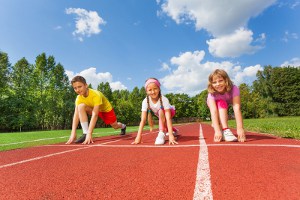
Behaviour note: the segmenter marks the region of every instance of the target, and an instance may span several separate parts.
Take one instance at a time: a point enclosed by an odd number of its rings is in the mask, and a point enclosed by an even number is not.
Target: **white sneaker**
[[[155,141],[155,145],[161,145],[165,143],[165,137],[164,139],[165,135],[164,132],[160,131],[159,130],[158,136],[157,136]]]
[[[222,139],[227,142],[232,142],[237,141],[237,137],[235,137],[235,136],[231,131],[230,129],[227,129],[223,131]]]

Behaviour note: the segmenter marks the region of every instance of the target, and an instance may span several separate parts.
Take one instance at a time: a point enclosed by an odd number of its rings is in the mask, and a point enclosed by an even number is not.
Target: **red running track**
[[[170,199],[174,200],[197,199],[300,199],[300,140],[284,139],[256,133],[247,133],[248,139],[246,143],[229,142],[213,143],[213,130],[210,126],[205,124],[194,123],[177,126],[181,134],[178,139],[179,145],[174,146],[166,144],[161,146],[155,146],[154,141],[157,134],[144,132],[143,144],[137,145],[131,145],[136,133],[123,136],[104,137],[95,139],[95,143],[91,145],[68,145],[60,144],[0,152],[0,199],[132,199]]]

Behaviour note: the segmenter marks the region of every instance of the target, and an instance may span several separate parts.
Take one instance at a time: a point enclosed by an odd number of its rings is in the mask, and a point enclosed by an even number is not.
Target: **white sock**
[[[87,134],[88,132],[88,122],[81,122],[81,126],[83,131],[83,134]]]

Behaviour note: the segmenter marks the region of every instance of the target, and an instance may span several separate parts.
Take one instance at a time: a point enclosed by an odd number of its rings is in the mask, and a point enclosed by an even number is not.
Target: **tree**
[[[171,105],[174,105],[176,109],[176,114],[174,118],[183,118],[196,117],[197,115],[197,111],[193,110],[194,109],[192,100],[190,99],[188,95],[183,93],[181,94],[175,94],[172,93],[164,95],[169,99]]]
[[[208,92],[207,90],[203,90],[200,94],[196,96],[197,100],[196,103],[197,101],[198,107],[198,114],[199,112],[198,116],[203,120],[206,120],[210,118],[210,111],[207,105],[207,100]]]
[[[48,66],[48,61],[45,53],[42,53],[36,57],[33,73],[33,81],[36,88],[34,91],[35,100],[35,104],[38,108],[38,109],[36,113],[37,120],[38,118],[37,126],[42,128],[43,130],[45,127],[45,119],[47,106],[46,101],[47,95],[46,91],[49,84],[49,71],[51,71],[53,66],[55,65],[54,61],[51,56],[51,58],[49,58],[49,64]]]
[[[4,97],[6,93],[8,90],[9,76],[9,72],[11,65],[9,62],[8,55],[5,53],[0,51],[0,84],[0,97]]]
[[[65,73],[64,67],[59,63],[53,67],[49,74],[49,84],[47,92],[47,104],[49,109],[47,109],[46,116],[47,123],[48,128],[53,129],[64,128],[67,122],[71,124],[72,115],[74,106],[68,107],[71,103],[74,104],[75,98],[66,98],[73,95],[68,93],[75,93],[69,90],[70,87],[68,78]]]
[[[300,115],[300,108],[299,110],[300,105],[299,101],[300,95],[299,93],[300,89],[299,82],[300,84],[300,77],[299,68],[289,67],[276,67],[272,68],[271,66],[266,66],[263,71],[259,71],[257,74],[257,80],[253,82],[254,92],[259,94],[263,99],[265,103],[267,109],[273,112],[273,115],[276,114],[280,116],[295,115]]]
[[[272,99],[277,105],[277,111],[279,116],[293,116],[300,115],[300,100],[299,102],[300,96],[300,68],[289,67],[285,67],[281,68],[278,67],[273,69],[273,71],[270,82],[272,83],[273,89],[273,94]]]
[[[0,129],[4,129],[7,128],[7,121],[5,109],[6,111],[8,107],[9,109],[9,103],[8,99],[9,95],[9,74],[10,66],[11,66],[9,62],[8,55],[5,53],[0,51],[0,94],[0,100],[1,104],[0,105],[0,109],[2,113],[0,116]]]
[[[112,92],[112,90],[109,83],[108,82],[104,83],[102,82],[98,85],[97,90],[103,93],[106,98],[110,101],[114,100],[113,99]]]
[[[32,90],[32,84],[31,80],[32,68],[28,61],[24,58],[20,59],[12,68],[11,77],[11,88],[12,92],[9,99],[11,105],[10,108],[10,115],[8,115],[9,122],[9,126],[14,129],[18,129],[21,133],[23,127],[30,128],[34,127],[35,119],[34,113],[35,109],[34,103],[32,101],[33,97],[31,92]]]

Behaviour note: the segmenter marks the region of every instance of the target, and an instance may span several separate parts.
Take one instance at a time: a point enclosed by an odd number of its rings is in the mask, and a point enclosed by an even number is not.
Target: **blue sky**
[[[258,70],[262,70],[265,65],[280,66],[290,65],[296,67],[300,66],[300,0],[250,0],[246,1],[234,0],[219,1],[205,0],[36,0],[0,0],[0,51],[7,52],[12,65],[24,57],[33,65],[37,56],[45,51],[47,56],[53,55],[58,63],[63,65],[70,79],[75,75],[80,74],[86,77],[87,81],[95,87],[101,82],[109,82],[113,90],[120,89],[127,89],[131,91],[136,86],[141,88],[148,77],[156,77],[161,81],[163,93],[185,93],[192,96],[206,89],[208,75],[216,68],[221,68],[226,70],[235,84],[245,83],[250,84],[256,79],[255,75]]]

